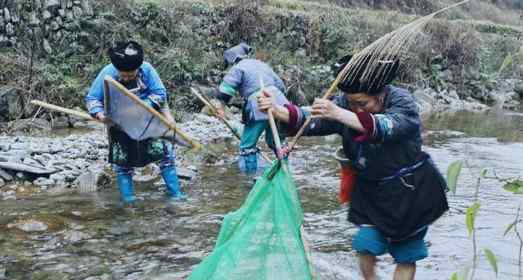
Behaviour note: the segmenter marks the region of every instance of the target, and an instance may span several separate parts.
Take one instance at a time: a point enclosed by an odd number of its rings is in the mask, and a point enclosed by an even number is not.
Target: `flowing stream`
[[[121,208],[118,203],[119,195],[116,187],[89,194],[71,194],[55,196],[40,194],[17,200],[0,201],[0,279],[183,279],[212,249],[224,215],[240,206],[253,184],[253,178],[239,174],[233,160],[225,160],[223,164],[199,167],[199,177],[182,184],[190,199],[173,207],[166,206],[162,188],[152,184],[141,184],[136,187],[139,200],[138,209],[131,211]],[[472,242],[468,235],[465,223],[465,210],[473,203],[477,179],[483,167],[488,169],[487,178],[482,180],[479,189],[480,210],[476,219],[478,246],[480,253],[475,279],[494,279],[495,275],[483,253],[483,248],[490,248],[497,257],[499,270],[498,279],[518,279],[518,257],[519,241],[513,232],[503,237],[504,230],[514,219],[523,197],[509,193],[502,188],[503,183],[494,177],[504,178],[523,177],[523,114],[471,114],[465,113],[452,116],[433,117],[426,121],[425,150],[429,152],[444,174],[452,161],[464,159],[466,163],[459,180],[456,194],[448,194],[450,210],[431,227],[427,239],[430,257],[418,263],[417,279],[449,279],[452,273],[471,265],[473,256]],[[291,158],[291,166],[299,191],[305,215],[305,227],[312,250],[314,266],[321,279],[360,279],[357,258],[351,247],[351,239],[357,229],[346,220],[347,211],[337,203],[338,183],[338,164],[332,156],[339,143],[337,137],[305,138]],[[45,222],[49,227],[43,231],[26,232],[8,225],[26,220]],[[390,279],[394,268],[391,256],[386,255],[379,258],[378,272],[381,279]],[[442,132],[443,128],[466,133]]]

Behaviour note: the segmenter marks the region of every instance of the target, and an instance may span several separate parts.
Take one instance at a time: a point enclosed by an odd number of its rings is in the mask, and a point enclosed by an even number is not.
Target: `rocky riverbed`
[[[15,199],[36,193],[43,192],[58,194],[75,191],[84,192],[94,191],[114,184],[113,175],[110,166],[106,161],[108,153],[108,144],[105,130],[103,125],[87,122],[75,122],[76,129],[63,129],[55,131],[37,131],[35,136],[9,135],[0,136],[0,197],[4,200]],[[214,118],[201,114],[194,114],[186,117],[187,121],[180,125],[185,132],[202,143],[205,148],[201,153],[192,153],[189,148],[181,146],[177,149],[177,163],[179,176],[183,179],[190,180],[196,173],[195,162],[202,162],[208,163],[223,162],[224,158],[218,155],[226,149],[234,147],[226,144],[234,140],[226,127]],[[134,178],[135,182],[151,182],[159,179],[159,169],[157,165],[152,164],[144,168],[137,168]]]
[[[89,192],[115,184],[110,166],[106,161],[108,150],[106,132],[103,125],[92,122],[88,122],[65,116],[58,116],[49,121],[39,118],[25,119],[3,124],[3,128],[10,132],[0,137],[0,198],[6,200],[42,192],[48,192],[58,194],[72,191]],[[195,175],[195,162],[220,163],[233,160],[224,150],[235,150],[234,139],[226,127],[215,118],[200,113],[187,113],[182,116],[183,121],[180,125],[185,132],[205,145],[204,153],[193,153],[188,148],[179,146],[177,153],[177,163],[181,179],[189,179]],[[421,114],[425,117],[438,112],[473,111],[486,111],[496,109],[518,109],[520,105],[520,87],[517,80],[502,80],[497,83],[495,88],[488,95],[488,99],[494,101],[494,107],[490,107],[473,98],[461,99],[455,91],[438,91],[428,88],[413,89],[413,93],[417,100]],[[159,177],[158,165],[152,164],[145,168],[137,168],[134,178],[137,182],[156,181]],[[236,127],[240,127],[238,110],[233,108],[231,116]]]

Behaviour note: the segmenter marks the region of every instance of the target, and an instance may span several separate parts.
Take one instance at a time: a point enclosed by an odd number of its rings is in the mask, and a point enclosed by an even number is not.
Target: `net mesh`
[[[228,280],[287,279],[314,279],[311,268],[300,231],[303,220],[303,214],[294,182],[285,161],[276,161],[257,181],[242,206],[235,211],[226,215],[213,251],[195,268],[189,278],[191,280]]]
[[[132,139],[138,141],[156,137],[168,136],[170,132],[168,127],[160,121],[160,119],[154,116],[144,108],[138,105],[128,97],[119,91],[115,86],[108,82],[108,91],[105,92],[106,113],[107,115],[114,125],[118,126],[119,129],[123,131]]]

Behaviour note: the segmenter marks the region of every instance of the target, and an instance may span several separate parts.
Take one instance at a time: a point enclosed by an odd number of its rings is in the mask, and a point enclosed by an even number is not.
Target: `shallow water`
[[[222,166],[201,166],[199,176],[194,181],[181,183],[191,199],[187,202],[168,208],[164,202],[163,188],[148,184],[136,186],[140,204],[134,212],[121,209],[118,204],[118,192],[115,187],[92,194],[72,194],[57,196],[40,195],[21,200],[0,202],[0,280],[4,268],[7,279],[181,279],[187,276],[195,265],[213,248],[223,216],[239,207],[252,186],[252,178],[239,174],[230,156]],[[450,210],[430,228],[428,237],[430,257],[418,263],[417,279],[449,279],[452,273],[470,264],[472,260],[472,243],[468,236],[465,223],[465,210],[473,203],[476,180],[481,170],[487,167],[492,178],[494,173],[501,178],[523,176],[523,143],[496,139],[497,135],[467,132],[470,137],[449,138],[432,133],[427,139],[425,148],[443,172],[453,160],[466,160],[468,166],[463,169],[456,195],[449,194]],[[291,159],[291,166],[300,194],[305,216],[305,228],[313,253],[313,261],[320,279],[359,279],[357,259],[349,244],[356,228],[346,221],[347,211],[337,203],[338,180],[337,163],[331,155],[339,144],[337,139],[311,138],[303,141]],[[488,177],[481,182],[479,197],[482,206],[476,220],[479,249],[489,248],[497,255],[499,270],[498,279],[518,279],[517,257],[519,244],[514,234],[503,237],[504,230],[514,219],[518,205],[522,202],[522,197],[513,195],[502,189],[502,182]],[[29,219],[43,221],[49,225],[49,230],[42,232],[27,233],[6,225]],[[384,279],[390,279],[393,268],[391,256],[379,257],[378,267],[379,275]],[[475,279],[494,279],[494,274],[485,257],[481,255]],[[501,130],[512,129],[512,133],[521,133],[521,116],[515,115]],[[478,132],[481,124],[492,124],[487,120],[475,122]],[[453,125],[459,121],[451,118],[444,121]],[[431,129],[436,130],[441,128],[434,124]]]

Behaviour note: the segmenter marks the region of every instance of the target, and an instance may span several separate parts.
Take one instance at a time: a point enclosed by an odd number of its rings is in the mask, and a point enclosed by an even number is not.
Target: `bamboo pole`
[[[195,89],[191,87],[191,92],[199,98],[201,102],[208,107],[213,115],[217,118],[229,128],[229,129],[238,140],[241,140],[241,136],[239,134],[232,126],[228,121],[228,120],[220,116],[216,107],[206,98],[202,95],[198,93]],[[271,160],[265,153],[261,152],[261,154],[262,158],[268,162],[272,162]]]
[[[169,128],[179,135],[187,142],[192,146],[194,150],[198,150],[202,149],[202,145],[196,141],[191,138],[178,128],[177,128],[175,124],[167,119],[162,114],[146,104],[139,97],[132,93],[122,85],[109,76],[105,76],[104,81],[110,84],[116,88],[123,94],[131,99],[136,104],[147,110],[151,114],[156,117]]]
[[[47,103],[42,101],[36,100],[32,100],[30,103],[34,105],[41,106],[41,107],[60,112],[79,117],[85,119],[93,121],[101,122],[101,121],[93,117],[87,113],[86,112],[74,110]]]
[[[364,59],[362,55],[363,53],[372,54],[375,58],[380,56],[380,55],[391,58],[400,54],[401,49],[407,49],[411,42],[412,37],[435,16],[455,7],[468,3],[471,0],[465,0],[439,10],[433,13],[418,19],[395,30],[379,38],[354,56],[351,60],[356,62],[349,62],[338,75],[337,77],[328,90],[322,98],[326,99],[332,96],[335,92],[336,87],[343,78],[353,78],[361,66]],[[310,122],[312,118],[308,117],[300,128],[298,132],[289,146],[289,152],[292,151],[299,139]],[[366,72],[370,73],[373,71],[368,71]]]
[[[276,124],[274,118],[273,114],[272,109],[269,109],[267,113],[268,114],[268,118],[269,124],[270,125],[273,136],[274,141],[275,143],[277,154],[278,159],[282,160],[281,159],[281,155],[280,152],[282,147]]]
[[[202,103],[210,109],[212,114],[217,118],[230,129],[233,134],[237,139],[241,139],[241,137],[239,134],[226,119],[220,116],[216,107],[200,94],[193,88],[191,87],[190,89],[192,93],[198,97]]]
[[[322,98],[323,99],[327,99],[331,97],[336,91],[337,86],[348,70],[348,67],[345,67],[338,75]],[[305,129],[308,125],[312,119],[311,115],[310,117],[307,117],[305,121],[296,134],[294,138],[290,144],[289,145],[289,153],[293,150],[299,139],[302,135],[303,134]]]
[[[275,143],[277,155],[278,160],[281,160],[281,149],[282,147],[281,142],[277,128],[274,118],[273,113],[271,108],[267,112],[269,124],[273,135],[273,139]],[[264,94],[264,84],[263,79],[259,76],[260,82],[260,94]]]

